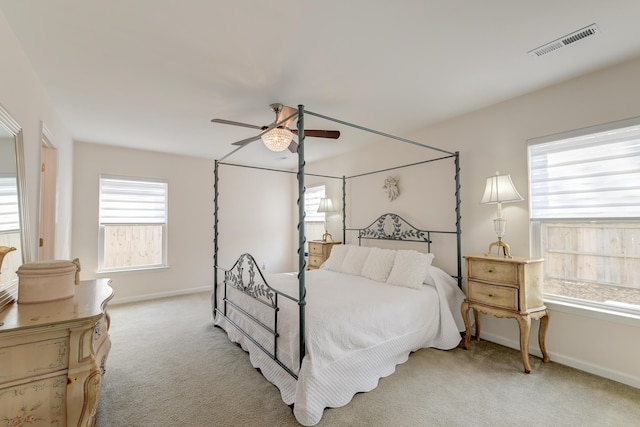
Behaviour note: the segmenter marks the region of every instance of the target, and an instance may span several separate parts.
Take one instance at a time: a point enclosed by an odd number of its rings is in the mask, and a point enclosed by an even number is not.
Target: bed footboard
[[[278,357],[278,330],[279,298],[286,298],[297,303],[298,299],[272,288],[267,282],[252,255],[244,253],[238,259],[232,268],[227,270],[217,267],[224,272],[224,280],[222,284],[217,284],[213,294],[214,304],[214,315],[223,316],[227,323],[235,328],[240,332],[258,348],[272,359],[288,373],[297,380],[297,374]],[[271,337],[268,343],[258,340],[243,324],[253,325]],[[229,314],[232,310],[235,315],[233,319]]]

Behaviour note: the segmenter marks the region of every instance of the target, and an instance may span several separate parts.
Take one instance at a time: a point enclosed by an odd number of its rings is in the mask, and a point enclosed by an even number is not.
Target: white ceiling
[[[75,140],[218,158],[231,151],[230,143],[256,134],[252,129],[210,123],[213,117],[259,125],[270,124],[275,118],[268,105],[277,101],[292,106],[303,104],[307,110],[408,138],[430,124],[545,87],[640,55],[640,0],[547,0],[525,1],[503,0],[377,0],[180,0],[0,0],[0,9],[40,77],[63,122]],[[371,135],[306,115],[306,128],[342,130],[339,141],[307,138],[307,160],[335,154],[371,140]],[[526,52],[593,23],[597,24],[600,34],[536,59]],[[251,156],[274,159],[294,155],[270,153],[257,141],[239,153],[239,161],[251,161]]]

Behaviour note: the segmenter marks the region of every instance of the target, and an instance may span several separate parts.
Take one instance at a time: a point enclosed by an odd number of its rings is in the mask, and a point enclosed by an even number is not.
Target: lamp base
[[[327,231],[326,230],[322,237],[322,241],[325,242],[333,242],[333,239],[331,234]]]
[[[510,248],[508,244],[504,242],[503,242],[501,237],[498,237],[498,241],[494,242],[490,244],[489,249],[485,256],[489,256],[491,255],[491,251],[494,246],[498,246],[498,255],[500,252],[500,248],[502,248],[502,251],[505,258],[509,258],[509,259],[513,258],[510,252]]]

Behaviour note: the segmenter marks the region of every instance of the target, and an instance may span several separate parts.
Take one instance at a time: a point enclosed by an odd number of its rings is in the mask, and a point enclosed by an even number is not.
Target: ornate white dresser
[[[14,304],[0,313],[0,425],[48,425],[82,427],[95,425],[101,382],[110,345],[108,333],[109,319],[106,309],[113,294],[109,278],[81,282],[75,288],[75,296],[61,300],[31,304]]]

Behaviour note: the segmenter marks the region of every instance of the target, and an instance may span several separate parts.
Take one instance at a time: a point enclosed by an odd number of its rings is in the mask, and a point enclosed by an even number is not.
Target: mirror
[[[15,298],[14,290],[17,291],[17,278],[16,271],[21,264],[30,261],[30,255],[28,227],[28,213],[26,201],[22,129],[0,104],[0,254],[0,309]]]

